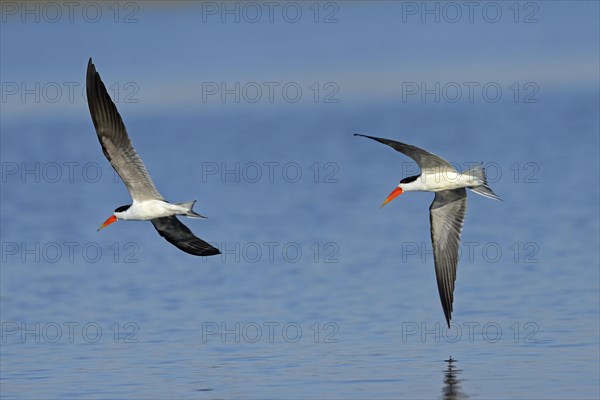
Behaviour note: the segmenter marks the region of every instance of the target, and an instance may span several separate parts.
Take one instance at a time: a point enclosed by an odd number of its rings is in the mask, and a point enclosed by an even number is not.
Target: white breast
[[[472,176],[459,173],[455,171],[440,171],[442,172],[428,173],[423,173],[418,179],[403,186],[404,191],[431,191],[435,192],[479,185],[478,184],[477,180]]]
[[[130,208],[121,213],[115,213],[118,219],[125,220],[151,220],[151,219],[169,216],[185,213],[187,210],[183,207],[160,200],[148,200],[139,202],[134,201]]]

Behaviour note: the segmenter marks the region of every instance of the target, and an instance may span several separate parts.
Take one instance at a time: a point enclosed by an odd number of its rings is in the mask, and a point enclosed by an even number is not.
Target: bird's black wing
[[[208,256],[220,254],[219,250],[208,243],[197,237],[192,233],[190,229],[181,222],[174,216],[167,217],[164,217],[152,219],[151,221],[158,233],[169,242],[181,250],[190,254],[198,256]]]
[[[355,134],[355,136],[360,136],[368,138],[387,145],[413,159],[418,165],[422,171],[427,170],[438,170],[442,168],[445,170],[456,170],[449,162],[438,156],[415,146],[409,145],[397,141],[360,134]]]
[[[133,200],[140,201],[154,199],[164,200],[155,186],[142,160],[135,150],[132,145],[121,117],[115,105],[111,99],[90,57],[87,69],[86,84],[87,99],[90,112],[102,149],[106,157],[120,177],[127,188]]]
[[[461,233],[466,212],[467,200],[465,188],[437,192],[430,208],[431,238],[434,252],[434,259],[437,282],[440,298],[448,326],[451,318],[453,299],[453,294],[456,276]]]

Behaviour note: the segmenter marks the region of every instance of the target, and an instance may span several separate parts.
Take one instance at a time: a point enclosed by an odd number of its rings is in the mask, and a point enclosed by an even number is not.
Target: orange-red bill
[[[117,220],[116,216],[113,215],[107,219],[98,229],[97,231],[98,231],[113,223],[117,221]]]
[[[403,193],[403,192],[402,188],[398,187],[396,187],[388,196],[385,201],[384,201],[380,207],[381,208],[385,206],[388,203]]]

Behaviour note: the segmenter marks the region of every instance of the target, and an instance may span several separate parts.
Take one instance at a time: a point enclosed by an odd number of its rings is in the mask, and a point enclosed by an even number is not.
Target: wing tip
[[[445,287],[444,283],[438,279],[438,290],[441,304],[447,325],[450,330],[450,322],[452,318],[453,306],[453,299],[454,301],[453,290],[455,288],[449,288]]]
[[[95,66],[93,62],[92,57],[90,57],[88,62],[87,69],[87,75],[88,79],[96,73],[96,71]]]
[[[212,256],[222,254],[220,250],[217,248],[213,247],[210,249],[208,249],[202,252],[204,254],[200,254],[198,255],[205,256]]]
[[[89,107],[94,102],[97,97],[98,89],[96,86],[98,85],[97,81],[102,82],[90,56],[88,63],[86,74],[86,88],[87,100]]]
[[[357,136],[371,139],[380,143],[385,144],[391,147],[393,147],[391,143],[400,143],[393,140],[384,138],[367,135],[363,134],[355,133],[354,136]]]
[[[448,329],[451,329],[450,325],[451,317],[451,311],[448,311],[444,310],[446,322],[447,322]]]

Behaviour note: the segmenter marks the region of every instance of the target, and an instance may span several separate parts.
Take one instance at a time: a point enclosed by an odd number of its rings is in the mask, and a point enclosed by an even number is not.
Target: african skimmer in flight
[[[449,328],[453,304],[453,295],[456,276],[460,238],[466,211],[467,200],[466,187],[477,193],[493,199],[501,200],[488,185],[484,169],[481,165],[460,174],[449,162],[442,158],[417,147],[392,140],[363,135],[355,133],[355,136],[363,136],[387,145],[409,157],[415,161],[421,170],[421,174],[404,178],[385,200],[382,207],[406,191],[426,191],[435,192],[435,198],[430,208],[431,237],[434,253],[434,260],[438,289],[446,320]]]
[[[181,215],[193,218],[206,218],[192,210],[195,201],[180,203],[169,203],[161,195],[156,188],[142,160],[133,147],[121,118],[90,58],[87,69],[86,86],[88,104],[94,126],[104,154],[122,180],[129,192],[132,199],[132,204],[118,207],[110,217],[100,226],[99,230],[118,220],[147,220],[151,221],[158,233],[171,243],[183,251],[196,256],[207,256],[220,254],[219,250],[194,235],[175,215]]]

